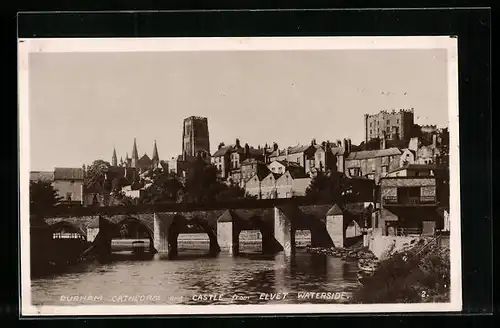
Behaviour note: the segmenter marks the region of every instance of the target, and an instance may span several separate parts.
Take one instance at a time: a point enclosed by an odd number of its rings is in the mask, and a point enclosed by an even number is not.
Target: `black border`
[[[464,313],[492,313],[492,159],[491,125],[490,48],[491,21],[490,9],[391,10],[315,10],[211,11],[134,12],[116,13],[48,13],[42,14],[30,13],[18,15],[19,37],[89,37],[230,36],[328,36],[363,35],[367,36],[382,35],[458,35],[459,44],[459,69],[461,184],[463,300]],[[18,244],[17,239],[18,231],[14,215],[9,215],[6,219],[11,230],[2,240],[13,247],[3,249],[17,250],[5,263],[13,263],[17,257]],[[18,295],[13,291],[1,294],[8,297],[2,304],[8,314],[18,313]],[[17,213],[17,195],[6,199],[12,207],[12,214]],[[18,165],[9,159],[17,158],[17,147],[14,154],[2,162]],[[189,8],[189,3],[183,5],[171,4],[171,9]],[[66,9],[64,4],[57,4],[53,9]],[[17,131],[13,130],[11,136],[17,139]],[[363,319],[375,320],[371,317]]]

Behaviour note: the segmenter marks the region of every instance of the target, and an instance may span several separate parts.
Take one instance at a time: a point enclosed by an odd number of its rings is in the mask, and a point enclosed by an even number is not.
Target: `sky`
[[[231,143],[236,139],[255,147],[276,142],[282,147],[310,143],[313,138],[319,141],[351,138],[354,145],[364,140],[364,113],[373,114],[385,109],[415,108],[415,123],[448,126],[447,54],[445,49],[424,50],[331,50],[253,51],[132,52],[124,53],[33,53],[29,55],[29,105],[31,170],[51,170],[55,167],[79,167],[90,164],[97,159],[110,160],[115,146],[118,158],[131,155],[134,137],[141,157],[145,152],[151,157],[155,139],[157,143],[160,159],[166,160],[181,153],[183,119],[192,115],[208,117],[211,152],[215,151],[220,142]]]

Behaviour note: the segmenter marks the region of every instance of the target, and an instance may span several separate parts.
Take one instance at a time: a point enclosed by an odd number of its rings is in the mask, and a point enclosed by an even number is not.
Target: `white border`
[[[320,313],[340,313],[437,312],[460,311],[462,307],[460,213],[458,94],[458,78],[457,39],[446,36],[422,36],[408,37],[278,37],[255,38],[251,37],[231,38],[110,38],[86,39],[73,38],[63,39],[18,39],[20,148],[20,168],[21,288],[21,315],[25,316],[80,315],[118,315],[233,314],[279,314]],[[308,305],[296,304],[259,305],[96,305],[74,306],[31,306],[30,262],[29,199],[30,146],[29,141],[29,81],[28,54],[36,52],[135,52],[196,51],[261,51],[359,49],[434,49],[437,48],[447,49],[448,59],[448,92],[450,147],[450,217],[451,303],[399,304],[348,304]]]

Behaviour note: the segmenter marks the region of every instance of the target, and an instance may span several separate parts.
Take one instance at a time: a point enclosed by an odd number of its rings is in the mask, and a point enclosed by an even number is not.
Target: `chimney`
[[[348,151],[348,143],[346,138],[344,138],[343,141],[343,147],[345,152],[347,153]]]
[[[278,151],[279,149],[278,145],[275,141],[273,144],[273,149],[274,151]]]
[[[241,147],[240,146],[240,140],[237,138],[235,142],[237,148]]]
[[[348,140],[348,152],[351,153],[352,149],[352,145],[350,137]]]
[[[248,156],[249,151],[249,147],[248,143],[245,143],[244,150],[245,157],[246,156]]]

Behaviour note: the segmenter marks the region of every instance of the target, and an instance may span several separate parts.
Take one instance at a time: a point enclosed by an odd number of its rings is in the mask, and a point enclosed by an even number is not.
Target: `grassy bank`
[[[355,302],[360,303],[409,303],[432,302],[448,302],[450,286],[450,265],[449,250],[442,248],[435,244],[424,247],[422,243],[418,244],[406,250],[390,254],[386,259],[379,262],[373,274],[366,276],[361,280],[362,286],[354,295]]]

